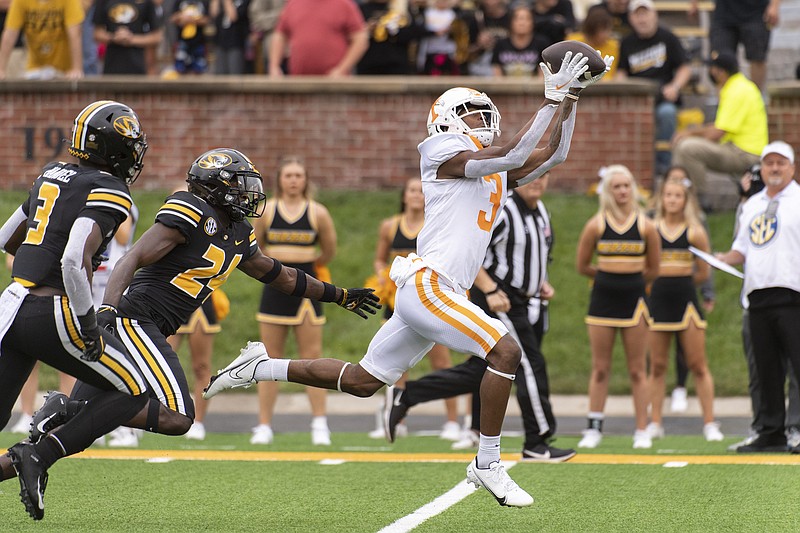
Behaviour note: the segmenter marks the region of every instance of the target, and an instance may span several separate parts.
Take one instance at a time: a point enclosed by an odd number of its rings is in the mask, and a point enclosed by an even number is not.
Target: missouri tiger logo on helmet
[[[75,118],[72,132],[71,145],[67,150],[71,155],[84,161],[109,168],[112,173],[129,184],[135,182],[143,167],[143,158],[148,146],[137,115],[130,107],[118,102],[107,100],[101,100],[88,105]]]
[[[448,132],[466,134],[474,138],[484,147],[489,147],[500,134],[500,114],[496,107],[486,94],[471,88],[457,87],[444,92],[433,104],[429,112],[427,127],[429,135]],[[473,115],[481,116],[482,126],[473,128],[466,124],[463,119]]]
[[[259,217],[263,213],[265,196],[263,189],[262,177],[249,159],[240,151],[229,148],[218,148],[206,152],[197,158],[190,168],[187,180],[190,192],[221,209],[234,221],[242,221],[246,216]]]

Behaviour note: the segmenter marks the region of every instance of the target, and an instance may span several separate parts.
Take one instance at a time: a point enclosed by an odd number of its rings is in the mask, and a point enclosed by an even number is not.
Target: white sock
[[[288,368],[291,360],[287,359],[269,359],[258,363],[254,373],[254,378],[258,381],[288,381]]]
[[[317,416],[312,418],[311,425],[311,429],[326,429],[328,428],[326,416]]]
[[[484,469],[488,468],[491,463],[500,461],[500,435],[494,436],[486,436],[481,433],[479,440],[479,445],[477,457],[477,464],[478,468]]]

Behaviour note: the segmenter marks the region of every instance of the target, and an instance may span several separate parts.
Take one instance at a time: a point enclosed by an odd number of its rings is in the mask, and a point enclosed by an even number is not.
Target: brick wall
[[[0,188],[27,188],[43,164],[54,158],[69,159],[61,138],[69,136],[73,118],[84,105],[96,99],[114,99],[130,104],[139,114],[150,145],[139,187],[154,188],[169,187],[183,179],[192,160],[204,150],[222,145],[239,148],[251,157],[265,176],[273,177],[276,162],[285,154],[303,154],[312,178],[320,187],[373,188],[396,186],[418,171],[417,143],[424,139],[427,111],[435,97],[454,84],[472,85],[490,94],[502,113],[503,138],[508,138],[524,125],[541,102],[542,84],[511,80],[403,78],[354,78],[342,81],[310,78],[274,81],[252,78],[208,78],[168,82],[144,79],[105,78],[84,80],[74,83],[60,81],[45,83],[10,81],[0,85],[0,155],[7,169],[0,177]],[[614,163],[625,163],[644,184],[651,182],[653,145],[652,88],[644,83],[630,82],[601,85],[588,90],[580,101],[578,121],[568,161],[553,172],[552,188],[580,192],[596,181],[598,167]]]

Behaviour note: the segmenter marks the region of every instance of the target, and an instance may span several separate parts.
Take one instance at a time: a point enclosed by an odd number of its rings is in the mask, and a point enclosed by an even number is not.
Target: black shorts
[[[660,277],[654,281],[648,301],[648,306],[650,317],[649,324],[652,331],[685,331],[691,322],[701,329],[706,329],[706,324],[697,297],[697,292],[691,276],[683,277]]]
[[[221,327],[217,318],[216,311],[213,303],[213,299],[210,295],[197,310],[190,316],[189,320],[176,331],[176,334],[190,334],[199,328],[201,332],[209,334],[215,334],[221,332]]]
[[[316,325],[325,324],[326,320],[323,313],[322,304],[318,301],[289,295],[272,288],[268,285],[264,285],[259,311],[256,317],[257,321],[262,323],[280,325],[300,325],[308,318],[311,324]],[[312,263],[308,263],[302,264],[287,264],[286,266],[295,267],[313,276],[317,275]]]
[[[709,35],[711,50],[727,50],[735,53],[739,44],[743,44],[745,49],[745,58],[749,61],[766,62],[769,47],[770,31],[761,17],[744,23],[737,24],[716,22],[712,19]]]
[[[645,286],[644,279],[641,273],[625,274],[619,274],[603,272],[597,272],[593,285],[588,313],[585,319],[586,324],[615,327],[631,327],[637,325],[643,317],[648,318],[648,312],[645,300]]]

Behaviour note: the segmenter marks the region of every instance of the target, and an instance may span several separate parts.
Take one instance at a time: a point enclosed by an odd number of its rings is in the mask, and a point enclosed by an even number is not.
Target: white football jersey
[[[439,166],[462,151],[478,151],[481,145],[465,134],[441,133],[427,138],[419,144],[421,177],[425,199],[425,223],[417,238],[417,252],[431,268],[452,282],[462,291],[468,290],[472,285],[482,264],[492,234],[492,230],[507,199],[507,172],[476,178],[436,179]]]

